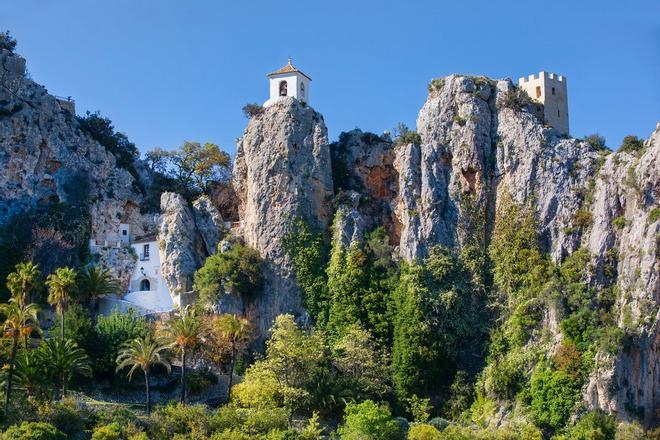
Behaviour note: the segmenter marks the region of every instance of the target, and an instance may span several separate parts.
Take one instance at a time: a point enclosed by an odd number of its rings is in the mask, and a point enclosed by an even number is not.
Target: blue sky
[[[627,133],[647,137],[660,119],[660,1],[528,1],[524,2],[468,1],[279,1],[271,0],[229,1],[133,0],[1,0],[0,29],[9,29],[19,42],[17,51],[27,58],[30,74],[53,94],[75,96],[78,112],[99,110],[144,151],[154,147],[173,148],[188,140],[216,143],[231,153],[246,124],[240,110],[245,103],[266,101],[268,90],[265,74],[282,66],[290,54],[296,65],[312,77],[310,104],[324,115],[331,141],[341,132],[357,127],[379,133],[403,121],[412,127],[426,96],[426,85],[432,78],[453,73],[482,74],[496,78],[516,78],[543,70],[564,74],[568,79],[571,133],[577,137],[597,131],[606,137],[610,147],[616,148]]]

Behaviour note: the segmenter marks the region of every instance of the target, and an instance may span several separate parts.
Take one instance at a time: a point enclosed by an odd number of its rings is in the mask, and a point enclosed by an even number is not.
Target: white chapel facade
[[[265,107],[273,104],[281,99],[288,97],[293,97],[305,103],[309,103],[309,93],[311,78],[294,66],[290,57],[287,64],[278,70],[268,74],[270,94],[268,99],[264,104]]]

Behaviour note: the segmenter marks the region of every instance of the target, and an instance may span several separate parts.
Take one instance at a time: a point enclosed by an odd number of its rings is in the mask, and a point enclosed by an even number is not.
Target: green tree
[[[77,278],[75,270],[68,267],[64,267],[56,270],[56,272],[48,276],[46,282],[49,290],[48,303],[56,308],[57,313],[59,313],[61,321],[60,320],[61,339],[64,340],[64,312],[75,293]]]
[[[55,399],[59,400],[65,395],[68,382],[76,375],[91,376],[92,371],[90,362],[88,357],[84,350],[80,348],[74,341],[55,338],[51,338],[42,342],[38,348],[38,352],[42,363],[47,366],[47,376],[52,381],[54,388]]]
[[[107,373],[114,373],[115,367],[115,361],[123,344],[127,341],[132,339],[145,337],[149,332],[149,327],[145,318],[138,315],[135,309],[130,308],[124,313],[120,312],[116,308],[109,316],[98,316],[94,331],[94,335],[97,342],[95,349],[93,350],[94,356],[97,360],[95,367],[96,371]]]
[[[319,373],[327,362],[326,348],[322,335],[317,332],[308,333],[299,328],[292,315],[279,315],[270,330],[272,336],[266,343],[266,354],[265,358],[254,363],[246,372],[243,383],[235,385],[233,395],[240,404],[250,406],[283,406],[288,408],[290,417],[294,410],[301,408],[308,404],[310,399],[310,390]]]
[[[330,296],[329,314],[327,328],[329,336],[335,340],[341,338],[349,326],[358,323],[365,325],[361,304],[367,287],[366,256],[362,250],[355,243],[346,250],[340,239],[335,238],[328,267],[328,289]]]
[[[14,298],[18,301],[19,305],[23,306],[34,302],[33,294],[39,289],[41,272],[40,272],[38,266],[30,261],[16,264],[15,271],[7,276],[7,286],[13,298]]]
[[[352,396],[357,402],[367,398],[382,399],[390,390],[388,363],[388,357],[386,352],[380,348],[369,332],[353,325],[347,329],[344,335],[333,347],[332,353],[333,364],[339,372]]]
[[[230,250],[209,256],[202,267],[195,274],[194,289],[199,292],[201,302],[208,305],[216,304],[223,293],[230,292],[245,297],[249,297],[260,291],[263,283],[263,261],[255,250],[239,243],[234,243]]]
[[[346,406],[343,425],[339,427],[338,432],[339,436],[344,440],[360,440],[364,439],[375,440],[399,440],[404,438],[404,433],[398,424],[392,417],[390,410],[384,405],[379,405],[370,400],[367,400],[361,403],[350,403]]]
[[[416,264],[409,265],[403,264],[399,284],[394,293],[395,311],[392,356],[392,373],[395,390],[400,403],[404,402],[406,398],[414,394],[425,395],[437,374],[437,363],[438,353],[432,328],[426,308],[429,292],[425,283],[423,267]]]
[[[7,375],[5,391],[4,414],[7,416],[12,388],[13,375],[17,351],[20,337],[24,337],[26,341],[30,334],[34,331],[39,329],[39,323],[37,315],[39,309],[36,304],[29,304],[22,307],[13,297],[8,303],[0,305],[0,313],[4,316],[3,331],[4,336],[10,340],[10,348],[9,367]]]
[[[531,408],[533,412],[535,422],[540,426],[552,429],[557,429],[563,426],[572,412],[579,397],[581,382],[575,377],[563,371],[553,371],[541,363],[534,372],[530,380],[530,385],[529,392],[531,399]]]
[[[136,338],[126,342],[122,348],[116,360],[117,366],[117,372],[125,368],[130,367],[127,375],[130,381],[133,374],[137,369],[141,369],[145,377],[145,386],[147,415],[151,414],[151,399],[149,377],[151,368],[156,365],[163,365],[170,373],[171,367],[165,356],[166,347],[155,340],[149,334],[145,336]]]
[[[251,339],[253,329],[251,324],[246,318],[240,317],[234,314],[223,314],[212,320],[210,326],[210,331],[214,338],[227,347],[229,352],[229,363],[230,367],[227,391],[228,400],[231,400],[231,391],[236,360],[243,353]]]
[[[192,354],[198,347],[203,338],[203,321],[197,315],[194,309],[186,308],[180,311],[179,315],[167,321],[163,329],[163,337],[180,353],[181,359],[181,403],[185,404],[187,395],[186,371],[187,365],[188,355]]]
[[[318,328],[325,328],[328,320],[329,298],[327,283],[327,257],[322,233],[313,233],[302,218],[296,217],[291,220],[288,232],[284,239],[284,248],[292,260],[297,282],[303,292],[306,308],[314,320]]]
[[[212,182],[226,182],[230,176],[231,160],[229,154],[221,150],[217,145],[210,143],[201,144],[197,142],[186,142],[175,151],[167,151],[158,148],[147,153],[146,160],[150,163],[153,170],[163,175],[174,179],[178,186],[179,192],[190,198],[208,189]]]

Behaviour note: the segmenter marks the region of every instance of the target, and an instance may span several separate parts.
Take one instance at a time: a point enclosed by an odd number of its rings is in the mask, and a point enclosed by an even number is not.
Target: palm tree
[[[42,361],[39,350],[23,350],[16,359],[15,369],[17,389],[21,389],[29,396],[35,396],[43,394],[46,389],[45,371],[49,368]]]
[[[64,340],[64,313],[67,306],[73,295],[76,285],[76,273],[74,269],[66,267],[56,269],[55,273],[48,276],[46,282],[49,289],[48,304],[55,306],[57,313],[59,313],[61,318],[61,339]]]
[[[39,278],[41,274],[38,268],[38,266],[30,261],[24,263],[20,263],[15,266],[15,272],[11,273],[7,276],[7,286],[12,295],[13,298],[16,298],[20,306],[23,306],[33,302],[32,293],[39,287]]]
[[[20,306],[18,301],[13,297],[8,303],[0,305],[0,313],[6,317],[3,326],[3,334],[10,339],[11,343],[9,366],[6,383],[4,409],[4,414],[7,415],[12,385],[14,368],[19,339],[22,335],[26,340],[33,331],[38,330],[39,327],[37,314],[39,309],[36,304],[31,304],[24,306]]]
[[[127,374],[130,381],[135,370],[139,368],[143,371],[145,377],[146,399],[147,414],[150,415],[151,411],[151,404],[149,375],[152,366],[159,364],[164,366],[170,374],[171,370],[171,365],[164,357],[163,353],[167,347],[154,340],[152,336],[149,334],[141,338],[137,338],[127,341],[122,348],[116,360],[117,366],[117,372],[126,367],[131,367]]]
[[[186,371],[187,355],[195,350],[202,338],[203,328],[203,324],[202,319],[198,318],[194,310],[189,308],[186,308],[181,311],[180,315],[167,321],[163,331],[165,338],[172,346],[176,347],[181,355],[181,402],[185,404],[186,398]]]
[[[252,331],[252,327],[248,320],[233,314],[223,314],[214,319],[211,324],[211,332],[216,335],[222,343],[228,346],[230,353],[230,368],[227,395],[229,401],[231,398],[231,390],[233,382],[233,376],[235,364],[238,354],[243,351],[249,342]]]
[[[95,304],[95,300],[99,297],[116,293],[118,291],[119,287],[117,280],[112,276],[109,270],[95,266],[87,266],[81,273],[79,279],[79,289],[86,299]]]
[[[38,352],[42,363],[47,366],[47,376],[53,382],[55,399],[58,400],[66,394],[66,385],[74,375],[91,376],[92,370],[89,358],[83,349],[78,347],[75,341],[69,339],[65,340],[56,338],[51,338],[43,342],[39,347]]]

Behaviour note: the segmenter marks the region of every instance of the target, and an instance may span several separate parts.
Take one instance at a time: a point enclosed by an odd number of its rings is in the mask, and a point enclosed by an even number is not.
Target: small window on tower
[[[300,85],[300,91],[301,97],[304,97],[305,95],[305,88],[304,83],[301,82]]]
[[[552,87],[551,91],[553,96],[554,94],[555,96],[555,87]]]
[[[127,235],[127,230],[122,230],[122,235],[125,235],[123,236]]]
[[[287,96],[287,82],[285,81],[281,81],[279,85],[279,96]]]
[[[541,88],[542,87],[538,86],[536,88],[536,98],[540,98],[542,93],[541,92]]]
[[[557,113],[558,113],[558,117],[560,117],[560,110],[558,110]]]

